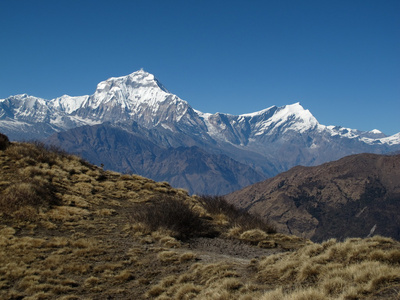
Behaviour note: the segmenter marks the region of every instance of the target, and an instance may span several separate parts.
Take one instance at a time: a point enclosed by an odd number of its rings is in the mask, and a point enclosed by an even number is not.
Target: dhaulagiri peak
[[[170,93],[156,77],[152,74],[148,72],[142,68],[128,75],[117,77],[112,77],[106,80],[101,82],[97,85],[97,90],[95,91],[103,90],[106,88],[126,86],[130,86],[134,88],[144,87],[151,88],[159,88],[166,93]]]

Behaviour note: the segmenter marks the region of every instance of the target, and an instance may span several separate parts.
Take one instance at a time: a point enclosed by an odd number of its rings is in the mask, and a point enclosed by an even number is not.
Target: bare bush
[[[209,213],[214,215],[223,214],[227,216],[229,220],[232,225],[240,227],[244,231],[255,229],[260,229],[267,233],[276,233],[276,228],[260,216],[251,214],[249,212],[241,210],[232,204],[227,202],[224,197],[220,196],[206,196],[204,195],[200,197],[200,201],[204,207]]]
[[[50,184],[46,184],[45,182],[33,179],[29,179],[22,182],[16,182],[5,189],[0,195],[0,208],[3,213],[10,215],[19,210],[26,207],[31,207],[37,210],[41,207],[46,208],[58,204],[59,201],[57,197],[54,195],[53,188]]]
[[[155,197],[150,203],[143,203],[138,205],[131,215],[134,221],[143,223],[152,231],[164,228],[172,231],[175,237],[182,240],[197,236],[211,236],[215,234],[212,228],[209,224],[190,208],[188,204],[183,201],[183,199],[176,199],[171,196],[164,195]]]
[[[10,142],[7,136],[3,134],[0,133],[0,150],[5,150],[10,144]]]

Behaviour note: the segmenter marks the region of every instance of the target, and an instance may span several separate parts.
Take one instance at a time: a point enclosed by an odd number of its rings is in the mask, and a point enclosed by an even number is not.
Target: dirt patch
[[[222,255],[228,258],[232,258],[248,260],[261,257],[270,255],[275,253],[282,252],[278,249],[264,249],[254,246],[249,245],[239,240],[230,239],[214,238],[206,238],[201,237],[190,240],[188,248],[196,252],[205,254]]]

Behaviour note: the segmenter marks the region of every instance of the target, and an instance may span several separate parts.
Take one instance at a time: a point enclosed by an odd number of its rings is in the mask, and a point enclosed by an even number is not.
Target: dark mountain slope
[[[78,154],[94,164],[103,165],[105,169],[126,173],[133,173],[159,181],[167,181],[173,186],[186,189],[191,193],[202,191],[206,191],[211,194],[222,195],[244,187],[265,178],[250,167],[221,154],[212,154],[196,146],[172,148],[159,146],[168,142],[159,140],[166,137],[156,130],[148,130],[134,123],[126,130],[109,123],[105,123],[100,125],[80,127],[53,135],[47,143],[61,147],[71,153]]]
[[[286,172],[228,195],[226,198],[232,203],[252,212],[256,212],[277,223],[279,231],[288,232],[318,241],[334,237],[341,239],[347,237],[365,237],[370,234],[378,234],[400,239],[400,155],[389,156],[372,154],[360,154],[346,157],[337,161],[314,167],[307,167],[297,166]]]

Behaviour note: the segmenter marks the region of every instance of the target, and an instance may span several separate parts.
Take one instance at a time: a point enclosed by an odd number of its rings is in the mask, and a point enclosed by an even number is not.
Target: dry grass
[[[321,244],[314,244],[296,237],[275,233],[268,224],[227,204],[220,197],[190,197],[186,191],[172,188],[165,182],[158,183],[140,176],[105,171],[80,159],[41,144],[9,143],[0,136],[0,227],[0,299],[106,299],[110,297],[121,299],[318,299],[383,299],[400,297],[400,244],[388,238],[350,239],[341,243],[331,240]],[[211,242],[216,235],[228,245],[239,247],[243,244],[265,254],[253,256],[245,253],[234,254],[221,248],[216,254],[212,248],[199,250],[192,247],[192,239],[207,236]]]
[[[47,209],[59,202],[59,200],[55,197],[52,186],[46,182],[35,179],[25,178],[20,181],[16,181],[8,185],[2,192],[0,196],[0,209],[3,214],[22,220],[26,219],[31,220],[35,220],[39,209]]]
[[[296,299],[302,295],[302,299],[310,299],[311,295],[317,299],[354,299],[362,295],[372,295],[386,289],[400,288],[400,248],[398,243],[390,239],[377,236],[372,238],[364,239],[350,239],[340,243],[335,240],[330,240],[321,244],[312,244],[292,253],[286,253],[269,257],[259,262],[259,279],[268,282],[280,282],[284,284],[290,282],[293,287],[303,286],[300,289],[296,288],[294,292],[274,291],[270,293],[277,295],[281,294],[282,299]]]
[[[253,229],[244,232],[240,234],[240,239],[249,241],[254,242],[259,242],[264,240],[267,238],[267,234],[263,231],[259,229]]]

